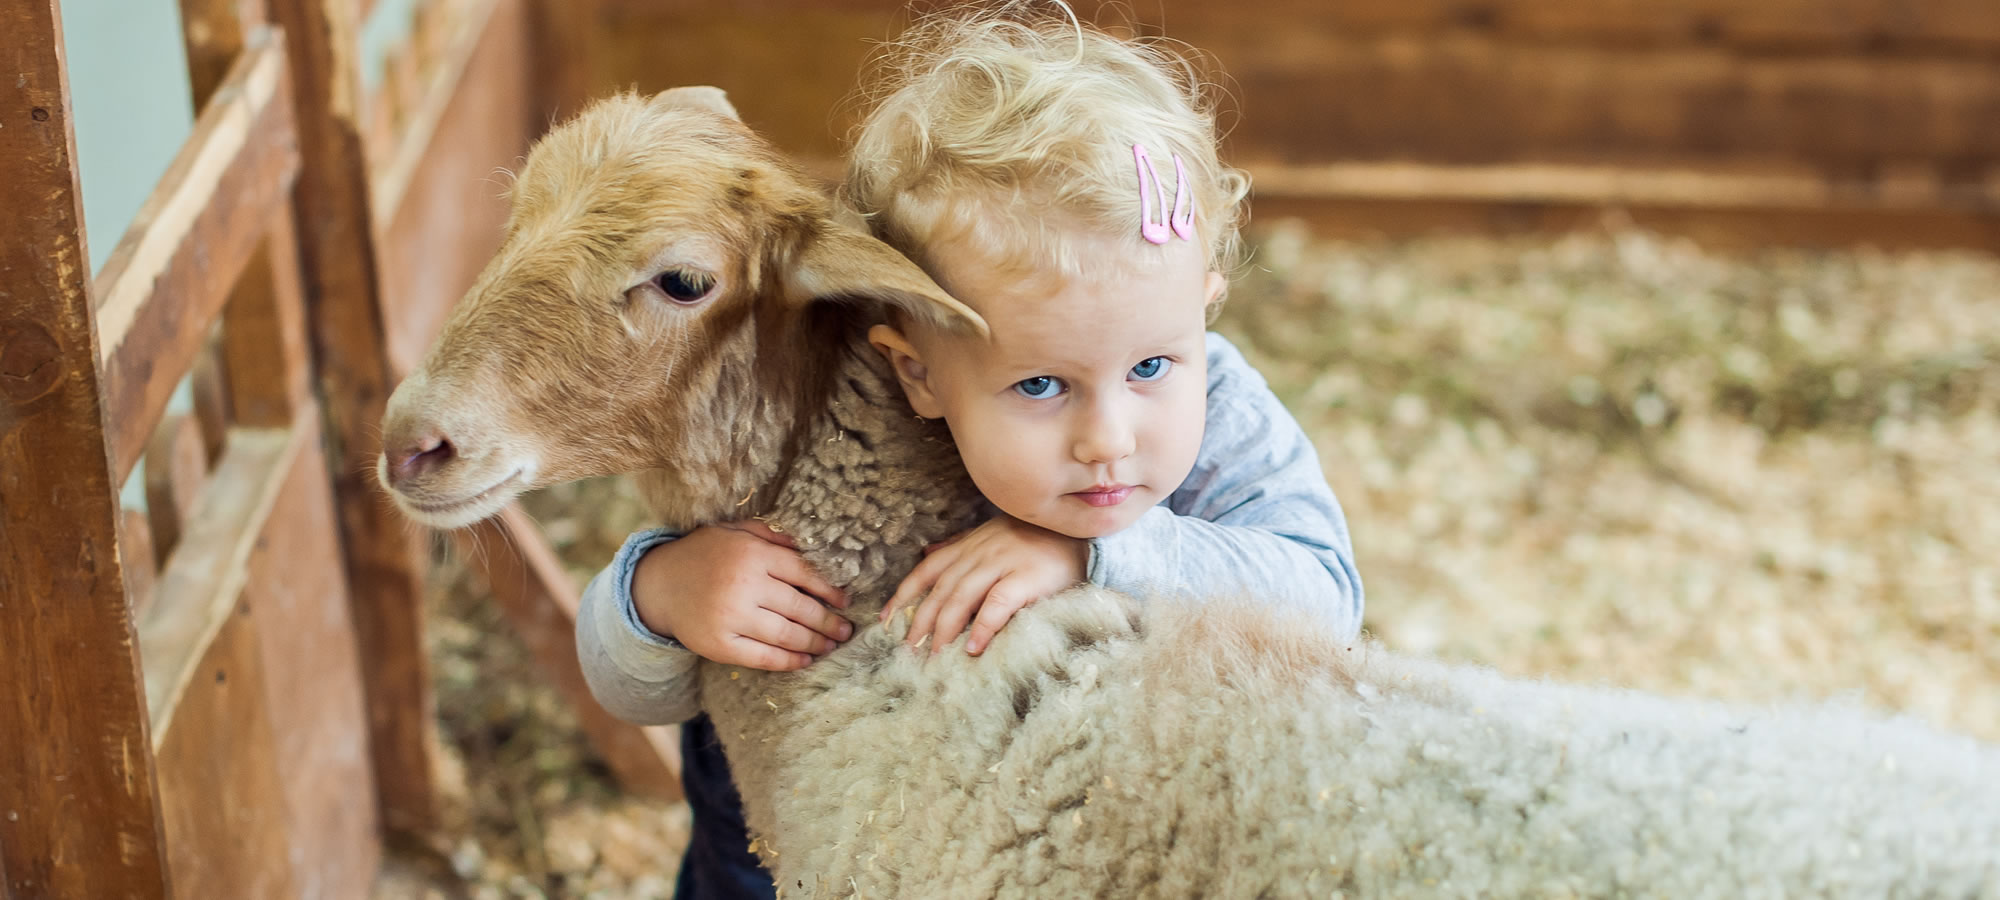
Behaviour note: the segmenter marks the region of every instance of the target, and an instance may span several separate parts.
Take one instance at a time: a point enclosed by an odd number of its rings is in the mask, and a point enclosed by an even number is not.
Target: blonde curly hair
[[[1118,38],[1081,23],[1064,4],[1060,14],[1005,2],[924,17],[879,54],[868,96],[874,102],[854,135],[842,199],[881,238],[935,274],[931,251],[941,245],[978,250],[1004,272],[1095,279],[1114,276],[1165,252],[1140,237],[1142,198],[1133,145],[1145,146],[1161,186],[1174,184],[1173,156],[1186,165],[1196,230],[1211,270],[1227,273],[1240,261],[1239,233],[1249,177],[1220,161],[1213,86],[1202,78],[1201,59],[1161,38]],[[1106,238],[1129,253],[1103,254]]]

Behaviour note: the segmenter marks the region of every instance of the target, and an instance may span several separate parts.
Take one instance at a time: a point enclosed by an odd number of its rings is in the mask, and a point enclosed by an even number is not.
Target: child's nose
[[[1129,456],[1135,448],[1136,439],[1133,429],[1117,415],[1098,414],[1091,416],[1077,437],[1072,453],[1079,462],[1092,465],[1114,462]]]

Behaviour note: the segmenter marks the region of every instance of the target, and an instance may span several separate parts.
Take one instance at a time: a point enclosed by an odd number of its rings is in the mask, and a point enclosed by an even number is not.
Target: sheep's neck
[[[905,574],[921,559],[923,547],[975,524],[985,504],[964,469],[944,423],[916,417],[885,362],[864,343],[855,340],[828,359],[821,384],[828,393],[803,425],[787,474],[769,509],[762,516],[774,529],[793,537],[806,559],[850,595],[849,615],[857,621],[879,609]]]

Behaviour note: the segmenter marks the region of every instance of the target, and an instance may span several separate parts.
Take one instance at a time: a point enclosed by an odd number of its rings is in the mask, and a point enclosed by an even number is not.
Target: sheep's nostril
[[[398,481],[438,468],[453,458],[455,451],[450,441],[440,435],[426,435],[392,456],[391,475]]]

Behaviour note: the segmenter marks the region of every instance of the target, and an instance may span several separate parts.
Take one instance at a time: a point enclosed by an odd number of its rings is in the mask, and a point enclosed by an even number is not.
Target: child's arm
[[[630,535],[612,562],[592,578],[582,594],[576,622],[578,658],[591,693],[604,708],[620,719],[643,725],[681,723],[699,713],[695,692],[697,656],[678,642],[660,636],[639,623],[631,595],[631,586],[639,555],[678,536],[670,532],[655,529]]]
[[[610,565],[593,578],[581,600],[577,623],[578,658],[593,696],[613,715],[640,724],[676,723],[696,714],[695,665],[698,658],[765,670],[799,669],[849,635],[851,628],[821,603],[845,605],[845,597],[807,565],[785,539],[754,522],[701,527],[683,538],[659,529],[631,535]]]
[[[1358,633],[1365,601],[1344,517],[1320,467],[1313,446],[1261,377],[1223,337],[1209,335],[1209,394],[1205,436],[1195,466],[1180,488],[1126,530],[1092,541],[1088,573],[1090,582],[1136,595],[1240,596],[1321,612],[1343,636]]]

